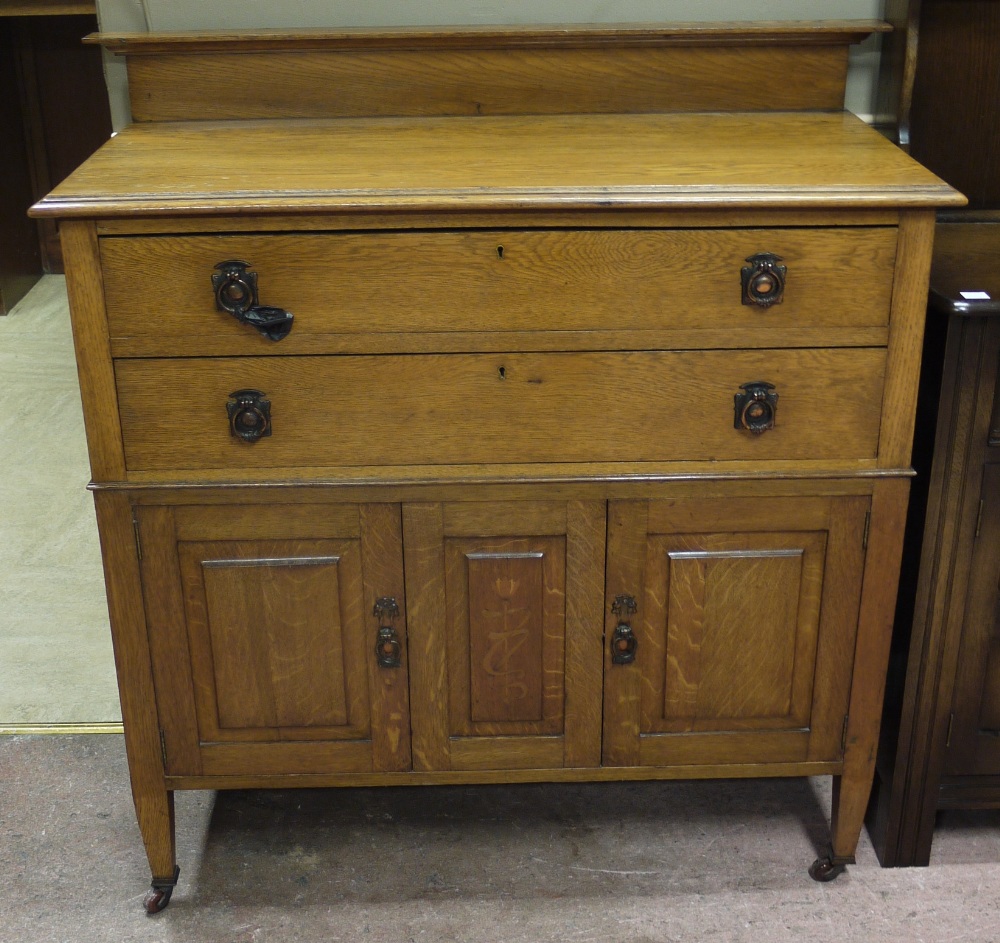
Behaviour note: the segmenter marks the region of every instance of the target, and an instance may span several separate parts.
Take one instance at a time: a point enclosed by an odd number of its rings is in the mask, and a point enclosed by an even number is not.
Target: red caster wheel
[[[159,913],[166,908],[170,900],[179,875],[179,867],[175,866],[173,877],[168,879],[161,879],[153,878],[150,888],[145,897],[143,904],[147,914],[151,915]]]

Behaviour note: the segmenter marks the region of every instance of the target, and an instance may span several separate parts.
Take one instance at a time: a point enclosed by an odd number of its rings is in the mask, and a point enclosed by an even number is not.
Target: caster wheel
[[[835,879],[846,870],[846,864],[842,863],[834,863],[830,857],[824,857],[822,858],[817,858],[809,868],[809,874],[812,879],[818,882],[828,882]]]
[[[160,912],[165,909],[169,902],[172,894],[172,888],[162,888],[160,889],[151,887],[145,896],[143,904],[147,914],[155,914]]]
[[[169,903],[179,875],[179,867],[175,867],[173,879],[153,879],[151,886],[144,899],[143,905],[147,914],[151,915],[159,913],[166,908]]]

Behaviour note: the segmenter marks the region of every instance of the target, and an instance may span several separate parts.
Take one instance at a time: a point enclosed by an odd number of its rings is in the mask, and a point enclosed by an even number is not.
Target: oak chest
[[[176,880],[172,799],[175,789],[831,774],[837,783],[831,850],[811,871],[828,880],[853,859],[871,779],[907,492],[913,413],[934,208],[962,198],[841,108],[847,45],[878,25],[478,31],[104,38],[128,59],[135,121],[35,209],[61,220],[135,801],[154,879],[146,909],[162,909]],[[784,83],[788,71],[806,70],[813,82]]]

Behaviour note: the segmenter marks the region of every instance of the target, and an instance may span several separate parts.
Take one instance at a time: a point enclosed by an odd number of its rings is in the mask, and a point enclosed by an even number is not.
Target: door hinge
[[[949,715],[949,720],[946,738],[946,748],[950,748],[955,718],[954,711]]]
[[[985,505],[985,499],[981,499],[979,505],[975,531],[974,539],[978,539],[980,535],[984,515]]]
[[[849,715],[845,714],[842,727],[841,750],[842,754],[846,749],[848,730]]]
[[[139,523],[136,515],[133,513],[132,519],[135,543],[136,547],[137,557],[140,562],[143,559]]]
[[[162,760],[165,770],[167,765],[167,751],[164,731],[160,728],[159,733]]]
[[[862,543],[863,549],[867,550],[868,546],[871,516],[871,512],[866,510],[865,515]]]

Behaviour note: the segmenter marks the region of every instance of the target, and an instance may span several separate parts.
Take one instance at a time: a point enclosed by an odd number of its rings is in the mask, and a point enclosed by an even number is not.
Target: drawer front
[[[886,328],[896,244],[894,227],[840,229],[496,231],[135,237],[102,238],[101,253],[112,341],[129,339],[131,354],[164,353],[163,342],[171,342],[170,353],[316,353],[350,349],[350,339],[368,344],[372,335],[560,331],[706,331],[719,333],[707,346],[803,346],[783,333],[806,328],[831,330],[829,345],[853,343],[845,328]],[[295,318],[291,333],[277,344],[216,309],[212,280],[215,264],[232,259],[248,262],[258,277],[259,304],[287,309]],[[786,269],[784,302],[766,307],[743,305],[741,272],[749,257],[762,252],[777,255]],[[763,334],[771,338],[767,343],[749,342]]]
[[[585,353],[161,359],[119,360],[116,371],[127,466],[131,472],[213,468],[251,473],[267,468],[335,466],[747,460],[872,459],[877,451],[885,355],[884,348],[806,350],[589,352]],[[734,427],[734,398],[742,385],[758,381],[773,384],[778,398],[775,427],[758,435]],[[270,435],[249,443],[231,433],[227,407],[235,390],[260,390],[270,405]]]

